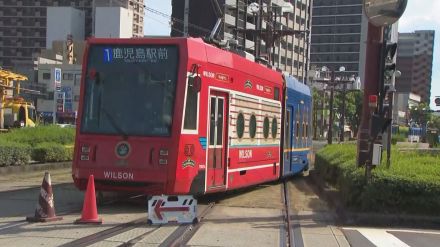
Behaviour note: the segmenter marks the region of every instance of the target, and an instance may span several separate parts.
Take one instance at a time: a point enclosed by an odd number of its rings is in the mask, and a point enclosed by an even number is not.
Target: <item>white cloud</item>
[[[404,32],[410,32],[416,30],[425,29],[440,29],[440,18],[438,18],[440,13],[440,1],[436,0],[409,0],[405,12],[399,21],[399,31]]]

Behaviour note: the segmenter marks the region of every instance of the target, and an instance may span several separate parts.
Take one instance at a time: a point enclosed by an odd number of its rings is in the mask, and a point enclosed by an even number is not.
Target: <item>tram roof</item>
[[[311,96],[311,93],[310,88],[306,85],[302,83],[294,77],[292,76],[284,76],[286,83],[287,89],[289,89],[297,91],[300,93],[310,96]]]
[[[206,60],[206,62],[229,68],[245,73],[250,74],[259,78],[269,81],[271,81],[282,86],[282,77],[281,73],[266,66],[247,59],[241,56],[230,51],[221,49],[210,44],[206,43],[200,38],[188,38],[188,47],[189,57],[203,61]],[[200,50],[201,46],[204,46],[203,53]]]

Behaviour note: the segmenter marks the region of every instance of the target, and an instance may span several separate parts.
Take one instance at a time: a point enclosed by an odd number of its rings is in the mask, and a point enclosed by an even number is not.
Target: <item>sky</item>
[[[435,96],[440,96],[440,73],[439,69],[440,57],[440,16],[440,0],[408,0],[408,4],[404,14],[399,21],[399,32],[413,32],[416,30],[435,30],[434,58],[433,63],[431,87],[431,98],[430,105],[432,109],[440,110],[440,107],[435,107],[434,100]],[[169,20],[163,17],[153,13],[146,11],[145,26],[144,30],[146,35],[170,35],[170,30]],[[159,11],[169,16],[171,15],[171,0],[146,0],[146,4],[147,8],[151,8]]]

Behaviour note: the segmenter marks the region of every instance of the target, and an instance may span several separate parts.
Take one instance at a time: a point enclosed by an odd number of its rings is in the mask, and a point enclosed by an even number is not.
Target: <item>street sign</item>
[[[436,97],[434,101],[436,105],[436,106],[440,106],[440,97]]]
[[[151,224],[165,224],[171,221],[179,223],[193,223],[196,219],[196,214],[197,200],[190,196],[153,196],[148,202],[148,218]]]
[[[71,112],[73,111],[72,96],[72,88],[68,86],[62,86],[61,89],[61,91],[65,93],[64,98],[64,112]]]
[[[56,108],[57,112],[64,112],[65,95],[65,93],[63,92],[56,92]]]
[[[61,69],[59,68],[54,68],[54,85],[55,91],[61,91]]]

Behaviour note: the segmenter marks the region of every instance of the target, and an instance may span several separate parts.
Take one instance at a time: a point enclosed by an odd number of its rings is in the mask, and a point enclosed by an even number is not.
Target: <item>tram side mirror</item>
[[[91,69],[89,72],[89,77],[92,81],[93,82],[96,84],[99,84],[100,82],[100,76],[99,71],[98,73],[95,69]]]
[[[201,77],[197,75],[193,75],[195,76],[189,76],[188,81],[188,83],[189,87],[193,87],[194,91],[199,92],[200,92],[201,88]]]
[[[363,0],[364,10],[369,20],[369,22],[376,26],[380,27],[393,24],[401,17],[404,12],[407,5],[407,0]]]

